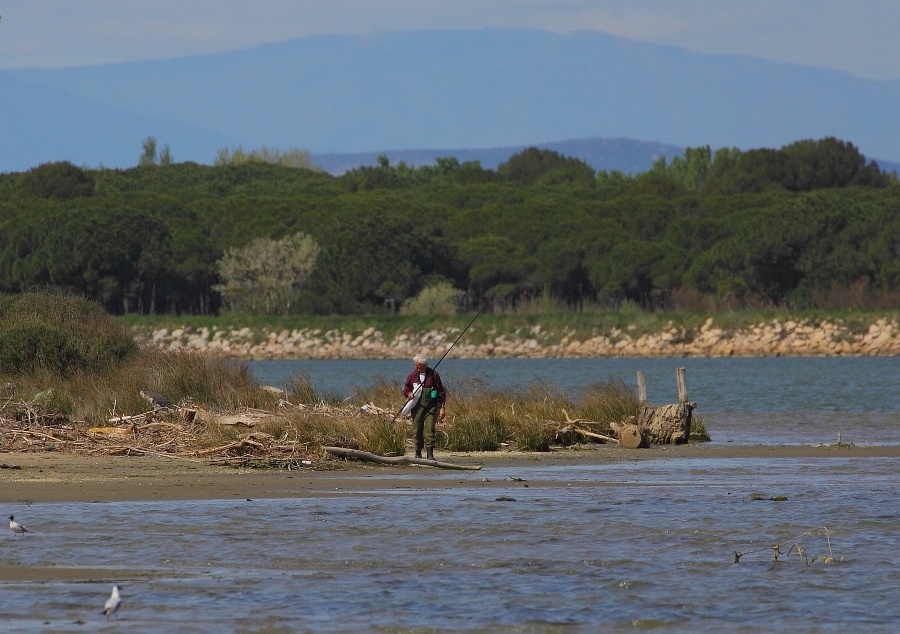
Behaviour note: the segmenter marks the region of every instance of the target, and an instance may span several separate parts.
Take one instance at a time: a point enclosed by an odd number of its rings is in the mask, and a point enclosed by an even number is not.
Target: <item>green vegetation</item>
[[[53,295],[38,295],[31,292],[16,295],[0,294],[0,375],[17,375],[44,372],[67,376],[79,371],[99,371],[106,370],[136,354],[138,345],[122,326],[96,305],[82,299]]]
[[[223,310],[223,259],[263,239],[275,243],[304,233],[317,247],[313,268],[291,286],[290,300],[279,299],[277,311],[237,300],[224,306],[235,312],[285,312],[289,315],[377,314],[390,305],[415,313],[449,304],[455,291],[462,311],[471,311],[489,299],[494,312],[628,311],[674,310],[895,308],[900,302],[900,186],[848,143],[832,139],[802,141],[777,149],[749,150],[693,148],[669,163],[662,159],[646,174],[595,173],[585,163],[531,147],[494,170],[444,157],[427,167],[391,166],[384,156],[377,167],[361,167],[339,177],[301,167],[303,156],[295,152],[227,150],[212,167],[161,159],[152,136],[145,141],[142,165],[128,170],[85,170],[63,163],[43,165],[26,173],[0,175],[0,291],[17,292],[49,287],[84,296],[119,314],[215,315]],[[445,289],[429,299],[426,289]]]
[[[505,335],[509,338],[535,339],[542,345],[585,340],[598,335],[607,335],[614,329],[635,338],[644,334],[683,329],[688,339],[712,316],[706,311],[653,312],[625,310],[586,310],[582,312],[547,312],[483,313],[466,333],[462,342],[478,345]],[[287,316],[254,316],[232,315],[210,316],[176,316],[172,315],[140,316],[132,314],[118,318],[122,323],[149,335],[155,329],[166,328],[170,331],[185,327],[197,331],[201,329],[230,331],[247,327],[257,333],[301,329],[345,332],[355,337],[370,328],[382,332],[386,340],[393,340],[398,334],[419,335],[435,330],[443,332],[461,331],[471,320],[472,315],[358,315],[336,316],[303,315]],[[765,310],[718,311],[712,317],[714,326],[728,333],[748,329],[763,323],[801,321],[815,326],[823,322],[840,323],[852,334],[862,334],[880,319],[897,319],[897,310],[803,310],[769,309]]]
[[[259,389],[245,365],[198,355],[139,350],[127,329],[97,306],[82,299],[48,294],[25,293],[16,295],[0,294],[0,384],[12,386],[5,398],[28,404],[38,415],[59,416],[94,423],[104,422],[114,411],[134,413],[146,410],[146,404],[139,395],[142,390],[164,394],[174,403],[187,399],[195,400],[216,409],[232,409],[271,405],[278,398]],[[7,408],[5,416],[16,413]]]
[[[140,391],[159,392],[175,404],[186,403],[208,412],[236,411],[245,408],[267,408],[274,413],[258,431],[305,445],[336,445],[361,449],[385,455],[403,455],[410,431],[404,421],[392,423],[382,415],[363,414],[360,407],[371,404],[388,412],[398,411],[404,400],[396,385],[386,380],[376,380],[369,386],[356,388],[347,406],[334,396],[317,393],[308,376],[295,375],[284,393],[289,404],[275,409],[282,396],[262,388],[254,381],[246,365],[207,355],[138,349],[124,325],[84,299],[48,294],[25,293],[0,296],[0,381],[6,402],[3,418],[75,423],[77,427],[104,423],[115,414],[134,414],[147,410]],[[490,451],[507,444],[524,451],[547,451],[552,443],[569,444],[585,440],[564,429],[569,418],[599,422],[592,430],[610,434],[608,423],[627,419],[638,412],[637,396],[622,381],[612,379],[589,387],[580,399],[573,399],[551,384],[538,384],[516,393],[495,390],[479,381],[451,387],[454,405],[447,420],[438,425],[445,450]],[[240,437],[240,429],[209,424],[198,441],[208,444]],[[706,431],[698,424],[696,432]]]

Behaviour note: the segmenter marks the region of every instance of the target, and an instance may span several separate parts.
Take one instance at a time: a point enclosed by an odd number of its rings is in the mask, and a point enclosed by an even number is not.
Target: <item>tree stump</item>
[[[697,403],[686,403],[688,402],[651,407],[647,406],[642,407],[638,415],[636,424],[647,436],[652,443],[659,444],[682,444],[687,443],[690,436],[692,412]]]

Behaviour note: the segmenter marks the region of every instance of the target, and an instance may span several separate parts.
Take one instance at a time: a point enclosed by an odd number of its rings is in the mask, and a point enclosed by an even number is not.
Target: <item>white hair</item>
[[[427,366],[428,360],[425,354],[421,353],[419,353],[414,356],[413,360],[415,364],[426,364]]]

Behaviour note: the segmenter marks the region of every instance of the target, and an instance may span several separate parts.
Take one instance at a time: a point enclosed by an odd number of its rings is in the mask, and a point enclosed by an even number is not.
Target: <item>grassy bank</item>
[[[386,454],[404,454],[412,432],[407,422],[391,420],[403,401],[395,385],[378,382],[357,390],[347,404],[317,393],[310,378],[297,375],[283,393],[258,386],[244,363],[184,350],[172,352],[136,346],[124,319],[115,320],[84,300],[53,295],[23,294],[0,297],[0,331],[4,345],[0,365],[0,452],[66,451],[91,455],[156,455],[229,459],[297,460],[299,456],[317,457],[321,445],[336,445]],[[574,400],[552,385],[536,385],[519,393],[499,392],[481,384],[455,386],[451,414],[439,426],[441,448],[462,451],[496,450],[506,445],[529,451],[546,451],[552,444],[571,445],[590,440],[571,425],[570,418],[595,432],[610,434],[609,424],[637,415],[637,395],[622,382],[612,381],[592,386]],[[172,406],[155,412],[143,392],[161,394]],[[483,327],[517,326],[513,318],[489,316]],[[228,419],[228,413],[253,411],[252,421]],[[397,317],[384,317],[398,329],[413,327]],[[417,326],[434,327],[447,321],[419,320]],[[356,317],[356,323],[371,328],[373,323]],[[257,322],[257,327],[273,327],[272,322]],[[300,325],[282,322],[276,326],[284,328]],[[195,327],[214,323],[197,321]]]

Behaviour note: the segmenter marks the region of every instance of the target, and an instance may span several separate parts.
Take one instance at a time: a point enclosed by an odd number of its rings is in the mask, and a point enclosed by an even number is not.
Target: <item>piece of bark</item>
[[[338,457],[353,458],[369,462],[380,464],[398,465],[402,466],[412,464],[435,467],[444,469],[465,470],[481,470],[481,465],[461,465],[433,460],[435,461],[417,458],[410,458],[405,456],[389,457],[381,456],[367,452],[358,450],[336,447],[327,447],[322,447],[327,453]]]

